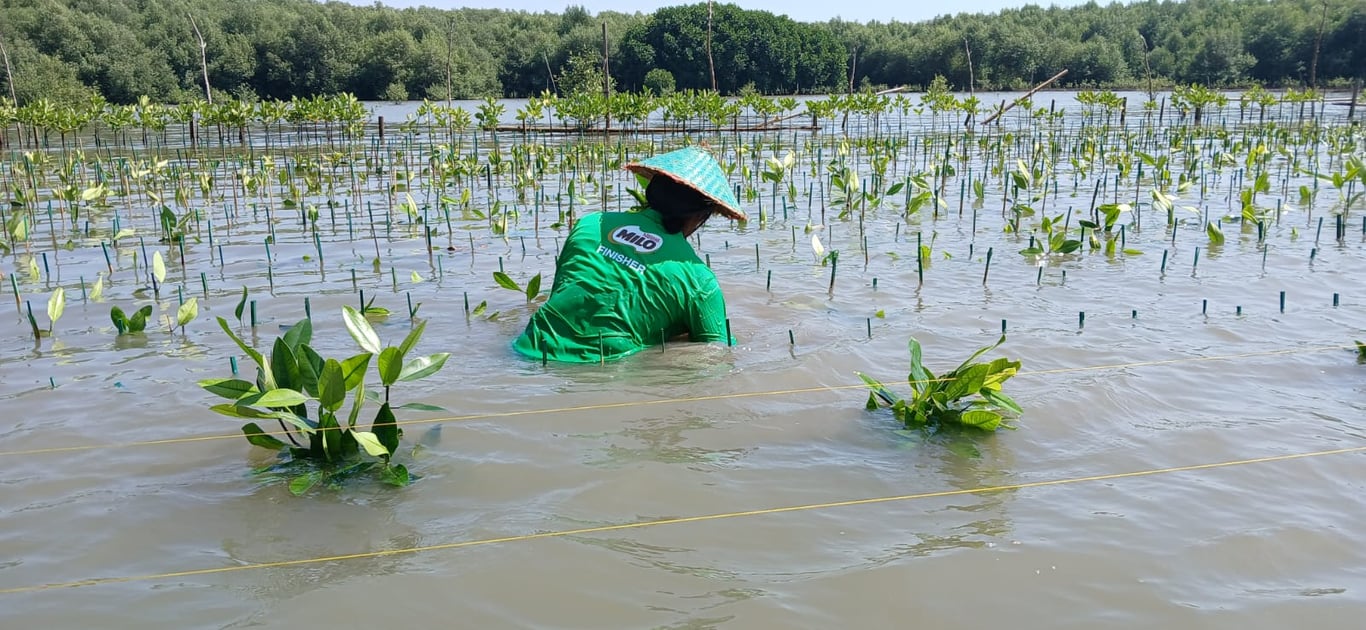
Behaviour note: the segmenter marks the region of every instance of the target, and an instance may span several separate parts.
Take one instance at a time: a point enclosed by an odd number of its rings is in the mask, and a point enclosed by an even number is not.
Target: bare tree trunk
[[[448,108],[453,107],[452,72],[453,42],[454,32],[453,18],[448,16],[446,34],[446,86],[447,104]]]
[[[983,122],[984,126],[989,124],[1020,103],[1030,98],[1036,93],[1059,79],[1067,73],[1068,69],[1064,69],[1045,81],[1037,85],[1028,92],[1008,105],[1003,107]]]
[[[548,54],[543,52],[543,58],[547,69],[551,93],[558,95],[558,90],[553,71],[548,59]]]
[[[853,95],[854,89],[857,59],[857,45],[852,50],[847,89],[849,97]],[[850,113],[848,108],[846,108],[843,115],[841,125],[841,130],[847,130],[847,125]]]
[[[1316,36],[1310,72],[1310,88],[1317,90],[1317,68],[1322,40],[1326,24],[1326,18],[1329,4],[1325,1],[1322,6],[1321,21]]]
[[[1351,99],[1349,105],[1347,120],[1349,121],[1354,121],[1356,108],[1357,108],[1359,95],[1362,88],[1362,79],[1356,79],[1353,84]]]
[[[611,85],[609,62],[609,48],[607,30],[607,26],[604,21],[602,24],[603,52],[602,76],[603,82],[604,104],[604,120],[605,122],[604,129],[611,129],[611,111],[610,107]]]
[[[12,70],[6,50],[3,44],[3,40],[0,40],[0,57],[3,61],[7,78],[7,84],[9,88],[10,98],[14,106],[18,107],[18,102],[15,89]],[[19,140],[22,146],[24,138],[24,132],[22,123],[15,122]],[[4,132],[0,130],[0,144],[3,144],[4,136]]]
[[[7,77],[7,83],[9,90],[10,98],[13,104],[17,106],[18,104],[12,71],[8,56],[2,40],[0,40],[0,57],[3,61]]]
[[[1144,50],[1145,75],[1147,83],[1147,91],[1150,101],[1155,100],[1155,95],[1151,73],[1150,62],[1150,50],[1146,38],[1139,32],[1140,40],[1143,42]]]
[[[857,59],[857,47],[854,47],[851,54],[851,61],[848,85],[848,94],[852,95],[854,91],[856,73]]]
[[[207,66],[207,59],[206,55],[207,45],[197,25],[197,23],[192,15],[187,14],[193,28],[199,44],[205,92],[207,102],[212,105],[212,98],[208,71]]]
[[[975,80],[970,46],[967,38],[964,34],[963,38],[969,75],[969,82],[968,87],[970,96],[975,94]]]
[[[708,15],[706,45],[706,52],[708,57],[711,83],[711,88],[714,92],[717,91],[717,84],[715,74],[715,69],[711,43],[713,22],[713,2],[709,0],[708,5]]]

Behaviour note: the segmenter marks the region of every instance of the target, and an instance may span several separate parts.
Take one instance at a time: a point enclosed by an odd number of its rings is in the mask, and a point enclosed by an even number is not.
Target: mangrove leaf
[[[248,441],[252,445],[277,451],[286,447],[285,443],[264,431],[256,423],[248,423],[241,428]]]
[[[397,380],[405,382],[419,380],[439,371],[449,357],[450,353],[438,353],[427,356],[414,358],[403,365]]]
[[[361,349],[373,354],[378,354],[381,350],[379,339],[375,332],[365,317],[349,306],[343,306],[343,318],[348,331]]]

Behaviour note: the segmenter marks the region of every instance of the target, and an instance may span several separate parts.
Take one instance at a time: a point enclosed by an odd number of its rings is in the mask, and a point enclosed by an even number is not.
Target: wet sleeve
[[[689,324],[690,340],[696,342],[714,342],[727,340],[726,311],[723,293],[714,279],[700,291],[695,302],[689,310],[691,314],[691,320]]]
[[[567,280],[566,274],[561,273],[567,262],[572,256],[571,249],[573,249],[577,243],[576,239],[584,238],[583,220],[579,220],[571,230],[562,247],[557,258],[554,278],[549,295],[556,295],[561,289],[562,284]]]
[[[549,295],[557,295],[561,289],[562,281],[566,280],[566,275],[560,271],[564,269],[566,261],[569,258],[568,247],[562,249],[556,261],[555,269],[555,273]]]

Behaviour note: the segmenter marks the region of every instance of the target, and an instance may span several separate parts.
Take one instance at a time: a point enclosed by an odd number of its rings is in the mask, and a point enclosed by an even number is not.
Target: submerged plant
[[[885,405],[891,407],[896,418],[909,429],[934,429],[949,425],[958,425],[993,431],[999,428],[1015,429],[1007,421],[1006,414],[1019,415],[1022,410],[1012,399],[1001,391],[1004,382],[1016,374],[1022,363],[1005,358],[999,358],[989,362],[973,362],[1005,341],[1004,334],[998,341],[975,352],[957,368],[936,377],[923,366],[921,345],[914,337],[909,340],[910,372],[908,380],[912,393],[911,399],[904,399],[876,380],[861,372],[857,373],[871,391],[866,406],[871,411]]]
[[[198,382],[205,390],[233,401],[212,406],[210,410],[231,417],[253,420],[241,427],[250,444],[278,451],[282,462],[260,471],[288,479],[289,491],[299,496],[319,483],[335,485],[347,478],[374,470],[380,482],[403,487],[412,481],[406,466],[391,461],[399,446],[402,431],[392,410],[396,409],[441,410],[434,406],[411,403],[395,407],[390,398],[392,385],[419,380],[440,370],[450,355],[445,353],[407,358],[425,328],[425,322],[415,326],[399,346],[382,347],[375,332],[362,314],[350,307],[342,307],[345,326],[363,352],[342,360],[322,357],[309,346],[313,330],[309,319],[302,320],[275,341],[267,357],[235,335],[224,318],[217,318],[221,329],[258,365],[254,382],[232,378],[209,379]],[[380,405],[367,432],[356,425],[362,409],[371,399]],[[383,395],[366,389],[366,373],[375,357]],[[282,431],[267,433],[254,420],[276,420]],[[348,415],[340,416],[348,397],[353,401]],[[289,443],[276,438],[283,434]]]

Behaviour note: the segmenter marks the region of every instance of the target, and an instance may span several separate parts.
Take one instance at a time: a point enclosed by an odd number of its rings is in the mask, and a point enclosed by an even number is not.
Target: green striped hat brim
[[[747,217],[741,209],[724,173],[717,162],[711,155],[699,148],[690,146],[654,156],[638,162],[627,164],[623,168],[649,179],[654,176],[661,175],[696,190],[717,204],[719,213],[733,220],[746,221]]]

